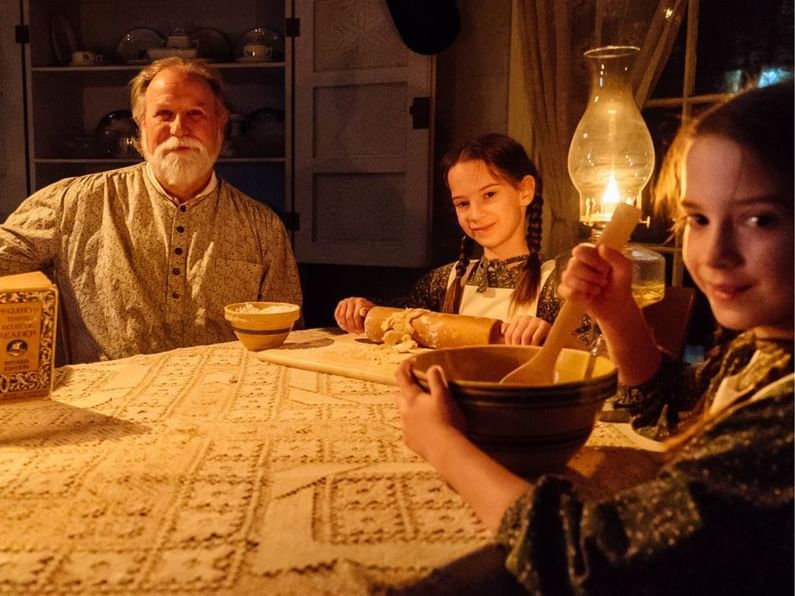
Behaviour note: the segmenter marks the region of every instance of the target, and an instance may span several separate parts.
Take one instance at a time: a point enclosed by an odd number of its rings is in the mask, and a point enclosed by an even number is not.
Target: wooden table
[[[176,594],[252,594],[310,593],[365,594],[443,577],[445,587],[454,590],[456,560],[484,553],[488,564],[500,566],[487,534],[472,512],[432,469],[402,444],[393,386],[265,362],[233,342],[58,369],[52,399],[0,403],[0,594]],[[620,426],[601,424],[566,471],[587,498],[596,498],[648,477],[658,465],[655,455],[639,448],[632,435]],[[290,342],[323,345],[338,337],[327,329],[291,333]]]

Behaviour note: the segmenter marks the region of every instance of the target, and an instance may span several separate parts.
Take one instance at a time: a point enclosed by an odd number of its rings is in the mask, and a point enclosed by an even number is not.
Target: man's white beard
[[[196,184],[208,176],[220,151],[211,156],[207,148],[199,141],[190,137],[171,137],[156,147],[153,153],[148,151],[146,133],[142,131],[141,144],[144,150],[144,157],[152,166],[159,181],[166,187],[179,188]],[[175,151],[181,147],[188,147],[191,151]]]

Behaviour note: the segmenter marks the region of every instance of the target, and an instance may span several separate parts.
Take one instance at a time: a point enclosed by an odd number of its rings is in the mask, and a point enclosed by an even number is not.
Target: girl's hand
[[[526,480],[512,474],[470,441],[463,433],[464,423],[463,416],[452,398],[442,369],[438,366],[431,367],[427,370],[430,392],[424,392],[413,379],[408,361],[404,361],[398,370],[396,377],[400,391],[397,395],[396,402],[402,419],[404,440],[408,447],[429,462],[448,483],[469,503],[486,526],[496,533],[506,510],[516,499],[530,487]]]
[[[537,346],[542,344],[548,335],[551,325],[542,319],[536,317],[523,315],[516,315],[508,322],[503,322],[501,329],[506,345],[532,345]]]
[[[432,461],[437,449],[441,449],[451,435],[463,435],[464,422],[463,415],[453,400],[443,371],[440,366],[432,366],[427,370],[430,393],[425,392],[416,382],[411,373],[409,361],[404,361],[397,371],[396,378],[399,391],[396,398],[396,403],[402,419],[404,440],[408,447],[428,461]]]
[[[588,244],[581,244],[573,249],[571,258],[561,277],[558,293],[563,299],[571,299],[585,303],[588,312],[598,320],[610,320],[622,316],[622,310],[635,303],[631,293],[632,271],[631,262],[620,252],[603,245],[595,246]]]
[[[376,305],[365,298],[357,297],[349,297],[340,301],[335,309],[334,316],[337,323],[340,328],[350,333],[364,333],[364,321],[369,310]]]

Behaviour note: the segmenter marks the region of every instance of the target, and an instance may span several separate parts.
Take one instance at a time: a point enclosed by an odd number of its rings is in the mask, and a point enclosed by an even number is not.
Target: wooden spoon
[[[541,349],[529,360],[507,374],[501,379],[499,383],[520,383],[524,385],[538,385],[553,384],[555,365],[561,349],[585,313],[585,307],[580,303],[570,300],[566,300],[560,310]],[[625,203],[620,203],[616,208],[610,221],[597,241],[597,245],[603,244],[618,251],[624,247],[640,218],[640,210]]]

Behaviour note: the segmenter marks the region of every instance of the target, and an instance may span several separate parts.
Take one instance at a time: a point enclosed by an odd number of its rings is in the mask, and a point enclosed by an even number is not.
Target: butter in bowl
[[[300,305],[282,302],[264,302],[245,302],[230,304],[225,307],[225,318],[230,324],[236,336],[248,350],[256,351],[279,347],[286,339],[300,315]]]

